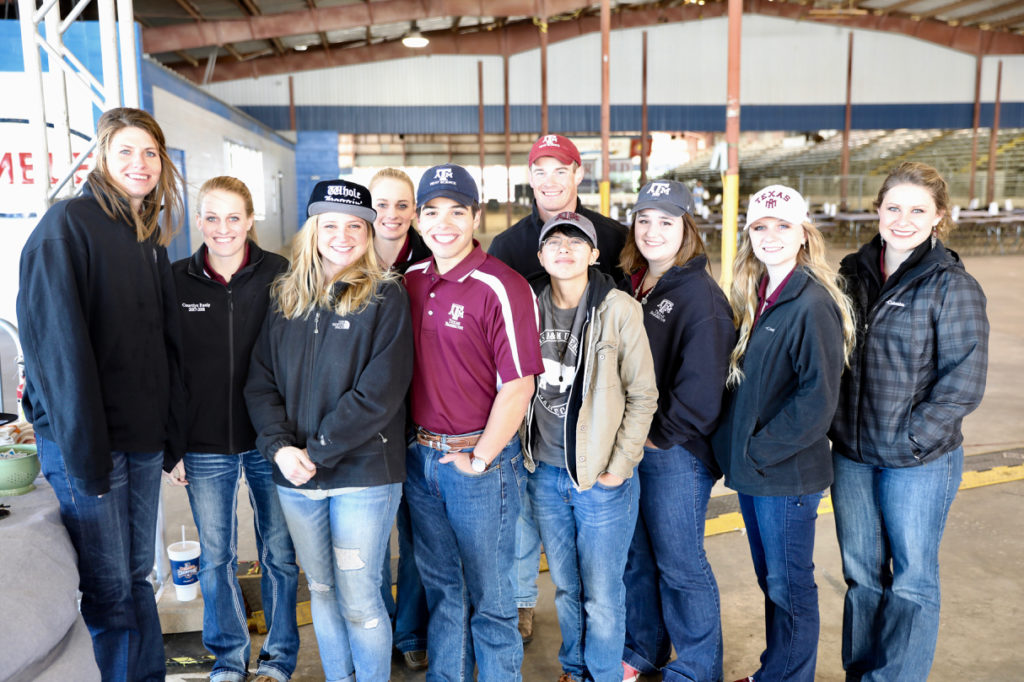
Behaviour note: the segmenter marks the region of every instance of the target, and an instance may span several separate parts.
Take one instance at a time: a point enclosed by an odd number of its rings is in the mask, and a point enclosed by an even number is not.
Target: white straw
[[[183,523],[181,527],[182,531],[182,542],[184,543],[186,540],[186,533],[185,526]]]

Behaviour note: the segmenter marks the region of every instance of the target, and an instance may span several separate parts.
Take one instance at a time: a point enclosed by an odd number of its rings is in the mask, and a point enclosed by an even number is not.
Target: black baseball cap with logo
[[[326,213],[338,213],[356,216],[367,221],[372,225],[376,218],[376,212],[372,207],[372,201],[370,191],[360,184],[340,179],[332,179],[317,183],[312,192],[307,204],[307,216],[311,217],[315,215]]]

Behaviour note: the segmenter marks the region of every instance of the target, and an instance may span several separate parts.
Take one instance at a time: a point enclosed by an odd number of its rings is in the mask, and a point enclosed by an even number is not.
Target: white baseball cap
[[[745,229],[758,220],[767,217],[775,218],[794,225],[800,225],[805,222],[810,222],[807,203],[800,193],[789,187],[781,185],[772,185],[762,189],[750,197],[746,217]]]

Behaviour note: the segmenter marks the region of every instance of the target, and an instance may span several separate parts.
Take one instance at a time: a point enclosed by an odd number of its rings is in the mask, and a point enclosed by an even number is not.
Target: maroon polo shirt
[[[412,418],[415,424],[436,433],[454,435],[484,430],[495,396],[504,382],[541,373],[543,369],[540,350],[536,301],[531,288],[521,276],[496,258],[485,253],[474,239],[474,249],[453,269],[442,275],[437,273],[433,258],[411,266],[404,276],[410,297],[415,345],[415,362],[411,393]]]

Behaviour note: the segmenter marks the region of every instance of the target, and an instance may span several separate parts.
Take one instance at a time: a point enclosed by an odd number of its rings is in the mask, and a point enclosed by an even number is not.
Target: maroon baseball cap
[[[548,134],[540,137],[531,148],[528,159],[528,165],[532,165],[538,158],[550,156],[565,164],[574,163],[581,166],[581,158],[578,150],[572,141],[563,136],[555,134]]]

